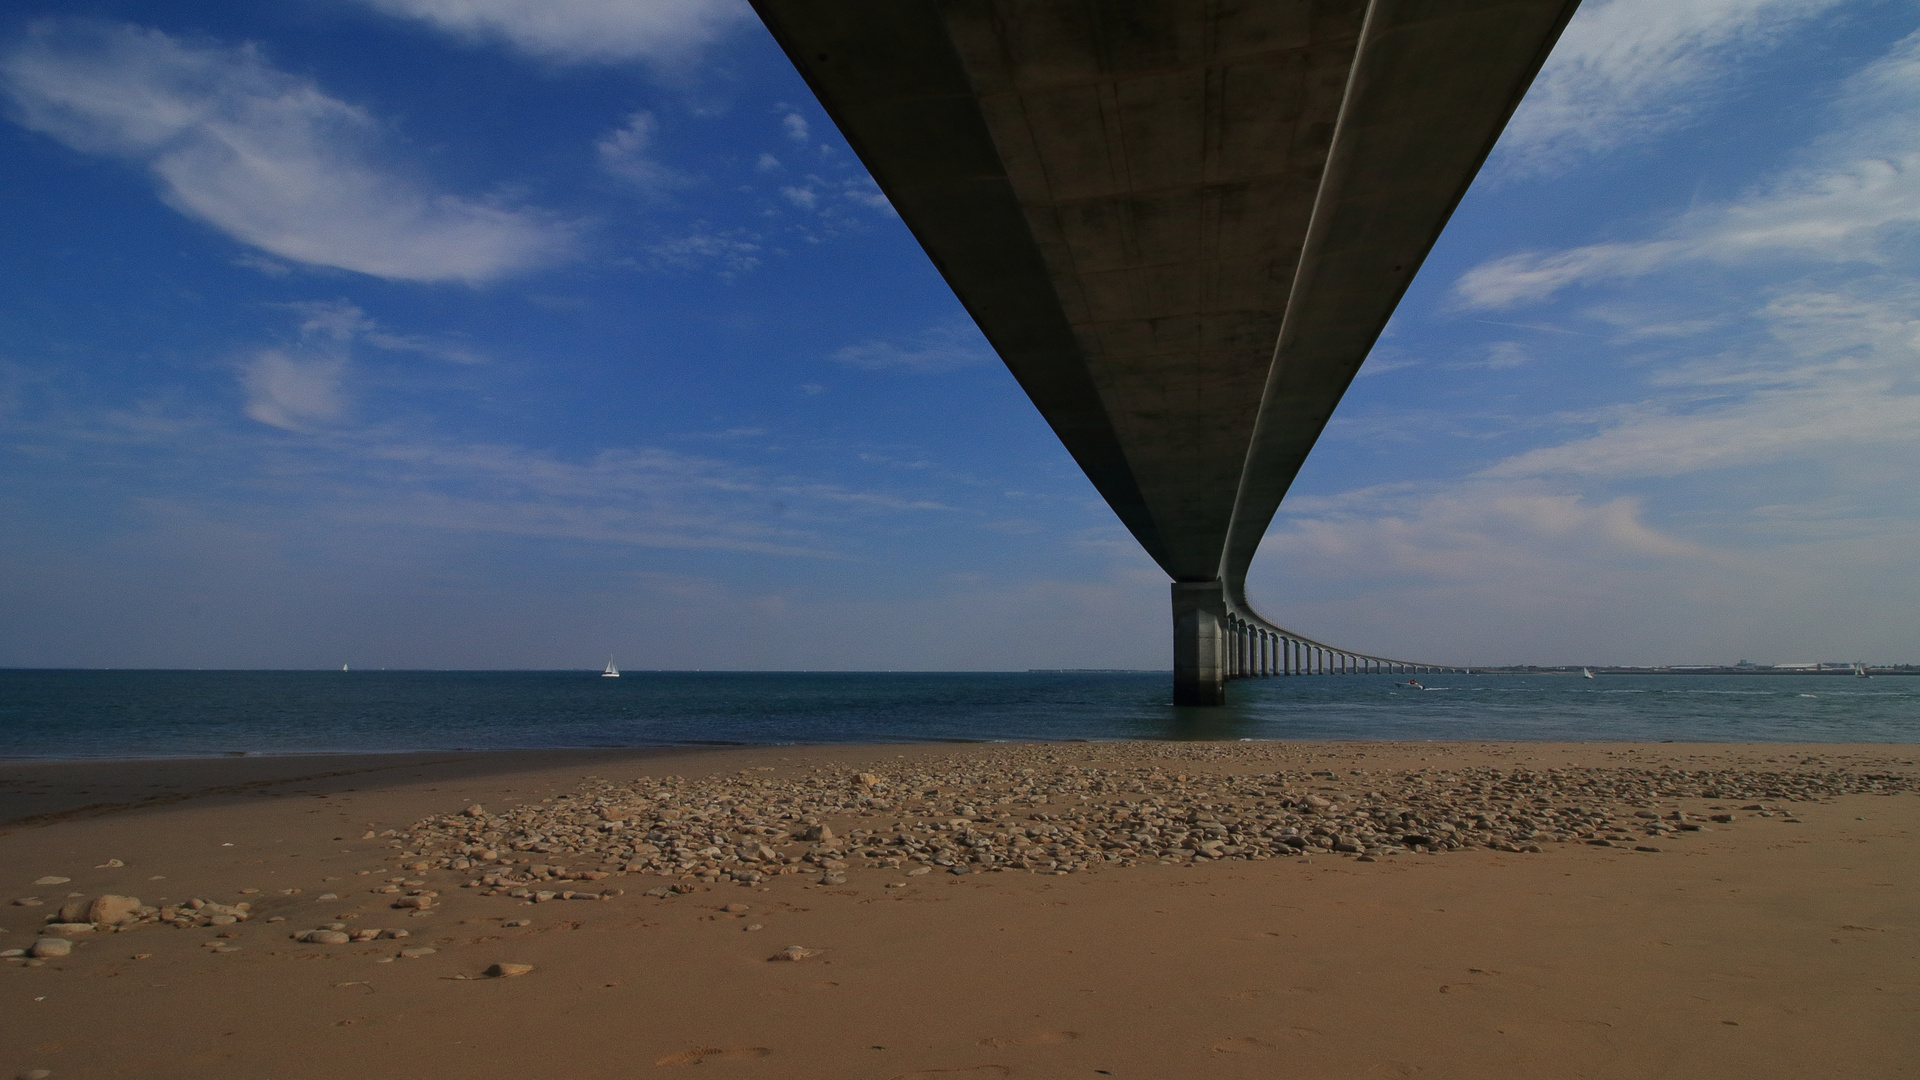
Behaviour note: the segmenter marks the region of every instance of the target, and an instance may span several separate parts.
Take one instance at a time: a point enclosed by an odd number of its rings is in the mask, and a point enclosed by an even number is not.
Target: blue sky
[[[1058,446],[746,6],[730,0],[322,0],[180,4],[68,0],[14,8],[0,34],[0,567],[0,666],[532,667],[769,668],[1165,667],[1167,586]],[[1920,658],[1920,123],[1920,9],[1889,0],[1588,0],[1309,461],[1254,566],[1250,594],[1275,621],[1360,649],[1452,662],[1685,662]]]

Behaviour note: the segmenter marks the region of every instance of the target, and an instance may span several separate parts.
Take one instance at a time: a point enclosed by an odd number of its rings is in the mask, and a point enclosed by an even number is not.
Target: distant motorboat
[[[1583,678],[1588,679],[1594,679],[1595,675],[1590,668],[1583,667],[1582,672]]]
[[[611,656],[602,674],[602,678],[619,678],[620,674]]]

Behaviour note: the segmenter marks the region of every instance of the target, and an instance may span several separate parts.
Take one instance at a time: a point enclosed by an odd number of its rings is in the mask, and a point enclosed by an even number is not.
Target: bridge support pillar
[[[1231,638],[1228,622],[1226,597],[1223,583],[1217,579],[1209,582],[1174,582],[1171,587],[1174,640],[1174,704],[1179,705],[1221,705],[1225,703],[1225,681],[1229,659],[1227,652]]]

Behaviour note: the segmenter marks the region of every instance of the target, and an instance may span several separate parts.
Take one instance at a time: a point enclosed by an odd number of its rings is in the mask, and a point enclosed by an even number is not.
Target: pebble
[[[721,910],[727,913],[734,914],[740,914],[751,910],[750,905],[744,903],[732,902],[724,905]]]
[[[39,886],[55,885],[68,883],[72,880],[68,877],[53,875],[48,875],[35,880],[32,884]]]
[[[400,950],[399,955],[404,958],[419,958],[435,954],[438,950],[429,946],[411,946]]]
[[[797,962],[813,956],[815,952],[798,945],[792,945],[771,957],[770,960],[779,961]]]
[[[504,978],[520,976],[531,972],[535,969],[532,964],[512,963],[495,963],[485,970],[484,974],[491,978]]]
[[[509,920],[503,923],[503,926],[511,928],[530,926],[532,921],[529,919],[519,919],[515,920]]]
[[[19,1074],[19,1080],[47,1080],[53,1075],[51,1070],[42,1068],[30,1070]]]
[[[294,935],[294,940],[312,944],[325,945],[341,945],[348,944],[351,940],[350,936],[345,932],[337,930],[311,930],[303,933]]]
[[[66,957],[72,953],[73,943],[67,939],[56,937],[45,937],[37,940],[28,950],[27,954],[33,958],[40,959]]]

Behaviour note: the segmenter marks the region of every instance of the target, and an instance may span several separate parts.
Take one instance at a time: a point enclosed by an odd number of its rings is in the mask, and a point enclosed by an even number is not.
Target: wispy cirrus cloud
[[[1568,476],[1607,479],[1666,477],[1766,464],[1789,459],[1818,462],[1865,453],[1881,461],[1907,461],[1920,466],[1920,292],[1909,286],[1880,284],[1879,290],[1860,283],[1848,289],[1785,293],[1772,299],[1755,316],[1767,329],[1770,344],[1674,365],[1651,376],[1651,397],[1597,411],[1590,434],[1518,453],[1479,471],[1484,478]]]
[[[996,355],[975,327],[969,326],[937,326],[902,344],[885,341],[870,341],[836,350],[830,357],[838,364],[870,371],[894,370],[920,374],[935,374],[994,362]]]
[[[1576,15],[1503,136],[1493,165],[1497,175],[1558,172],[1593,156],[1650,138],[1692,121],[1737,74],[1739,62],[1780,45],[1794,28],[1844,2],[1839,0],[1588,0]]]
[[[482,283],[558,261],[572,250],[572,228],[546,214],[436,191],[382,162],[383,126],[363,109],[328,95],[312,81],[280,71],[253,45],[230,46],[186,41],[152,29],[82,20],[43,20],[0,59],[0,82],[18,122],[82,152],[130,159],[150,169],[167,205],[261,251],[292,261],[406,281]]]
[[[754,17],[745,0],[364,0],[369,6],[398,17],[421,21],[442,31],[473,41],[496,40],[536,57],[556,62],[605,64],[642,61],[676,68],[690,62],[702,51]]]
[[[266,349],[241,364],[238,376],[245,395],[244,413],[253,420],[295,432],[339,418],[344,408],[342,375],[347,359],[340,355],[299,357],[279,349]]]
[[[602,167],[607,172],[633,185],[647,194],[658,195],[671,189],[685,186],[689,179],[660,162],[653,152],[659,124],[652,112],[643,110],[631,114],[622,126],[610,132],[595,143],[595,148]]]
[[[723,277],[749,272],[761,265],[764,248],[761,237],[740,228],[713,229],[696,222],[696,231],[656,243],[649,247],[647,264],[650,268],[686,270],[713,268]]]
[[[1920,224],[1920,154],[1912,133],[1920,123],[1920,33],[1915,33],[1845,83],[1834,105],[1834,130],[1803,150],[1801,163],[1762,182],[1737,200],[1695,207],[1671,218],[1655,234],[1639,240],[1591,244],[1559,251],[1518,253],[1489,261],[1461,276],[1453,292],[1463,308],[1490,310],[1543,300],[1572,285],[1635,279],[1690,263],[1748,265],[1764,259],[1794,259],[1875,267],[1886,263],[1886,242]]]

